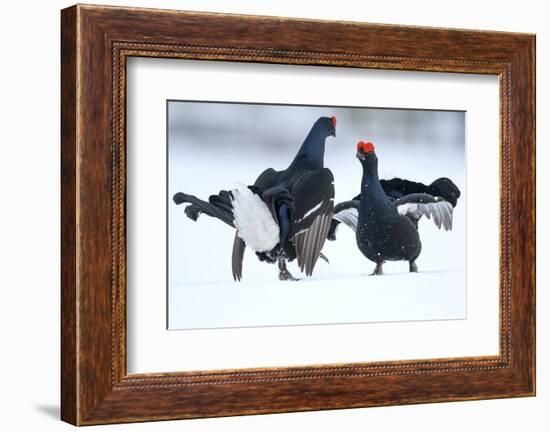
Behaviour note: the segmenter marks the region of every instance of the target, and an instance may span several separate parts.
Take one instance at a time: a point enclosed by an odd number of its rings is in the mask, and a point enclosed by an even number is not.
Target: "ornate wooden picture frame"
[[[64,421],[79,425],[376,406],[524,396],[534,396],[535,392],[535,35],[340,22],[78,5],[62,11],[61,45],[62,199],[62,311],[61,416]],[[126,60],[132,56],[303,65],[323,65],[375,69],[471,73],[498,75],[500,84],[500,171],[501,175],[500,228],[500,355],[494,356],[252,369],[212,370],[129,375],[126,370],[126,237],[125,229],[126,153]]]

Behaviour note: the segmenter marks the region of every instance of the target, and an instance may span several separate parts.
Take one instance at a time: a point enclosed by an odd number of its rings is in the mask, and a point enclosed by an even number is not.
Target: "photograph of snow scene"
[[[465,111],[257,104],[168,100],[167,107],[168,329],[200,329],[466,319],[466,208]]]

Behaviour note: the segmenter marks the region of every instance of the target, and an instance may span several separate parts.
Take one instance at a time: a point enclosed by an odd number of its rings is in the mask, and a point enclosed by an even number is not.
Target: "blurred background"
[[[338,119],[337,143],[353,148],[354,141],[361,139],[395,147],[403,146],[405,151],[412,148],[440,155],[453,153],[457,157],[461,157],[460,163],[464,163],[465,125],[465,112],[391,109],[274,105],[169,101],[169,142],[172,151],[196,151],[208,144],[208,150],[225,149],[229,143],[238,143],[239,148],[234,150],[260,155],[264,157],[284,153],[293,154],[309,130],[309,126],[320,116],[336,115]]]

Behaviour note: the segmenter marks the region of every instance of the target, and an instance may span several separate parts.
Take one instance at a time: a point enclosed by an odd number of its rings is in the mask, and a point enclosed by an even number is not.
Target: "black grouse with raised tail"
[[[174,195],[173,199],[176,204],[190,204],[185,209],[186,215],[195,222],[201,213],[217,218],[236,229],[232,257],[233,278],[240,281],[242,277],[242,265],[245,248],[248,247],[254,251],[260,260],[270,263],[278,263],[280,280],[296,280],[286,267],[286,262],[297,259],[300,270],[310,276],[319,257],[325,257],[320,253],[330,227],[334,205],[334,180],[331,171],[324,166],[325,139],[330,136],[336,136],[336,117],[320,117],[314,124],[291,164],[285,169],[279,172],[270,167],[260,175],[252,186],[240,187],[229,191],[223,190],[216,195],[211,195],[207,202],[181,192]]]
[[[409,272],[417,272],[416,260],[420,254],[422,246],[418,231],[418,220],[424,215],[432,219],[438,228],[451,229],[453,210],[460,196],[460,191],[452,181],[447,178],[440,178],[428,186],[423,184],[397,178],[390,180],[378,180],[378,160],[372,143],[360,141],[357,146],[357,156],[363,168],[363,174],[361,184],[361,193],[351,201],[343,202],[336,205],[328,236],[330,240],[336,239],[335,234],[339,223],[343,223],[352,228],[356,233],[357,246],[368,259],[376,263],[376,267],[372,275],[382,275],[382,264],[387,261],[409,261]]]

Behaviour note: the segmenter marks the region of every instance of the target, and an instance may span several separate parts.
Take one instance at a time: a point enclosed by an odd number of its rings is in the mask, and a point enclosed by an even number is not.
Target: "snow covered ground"
[[[174,329],[295,325],[450,319],[466,318],[465,220],[466,198],[464,159],[464,118],[462,113],[449,112],[279,107],[183,103],[171,102],[169,123],[168,236],[168,327]],[[319,115],[338,116],[337,137],[327,139],[325,163],[335,174],[336,202],[349,199],[358,193],[362,169],[355,157],[355,144],[359,139],[375,142],[381,177],[390,178],[397,176],[428,183],[441,176],[449,176],[464,192],[454,213],[453,231],[439,231],[430,220],[421,220],[420,231],[423,249],[418,261],[419,273],[410,275],[407,262],[389,262],[384,266],[385,276],[369,277],[375,265],[366,259],[357,249],[353,232],[343,225],[338,229],[338,241],[326,243],[323,252],[331,262],[319,261],[312,277],[296,282],[280,282],[276,266],[259,262],[249,249],[245,254],[243,281],[234,283],[231,272],[231,253],[234,231],[225,224],[203,215],[196,223],[186,217],[182,206],[176,206],[171,200],[172,194],[181,191],[205,198],[221,189],[231,188],[238,183],[251,184],[264,168],[284,169],[288,165],[314,121]],[[295,276],[301,275],[294,261],[288,267]]]

